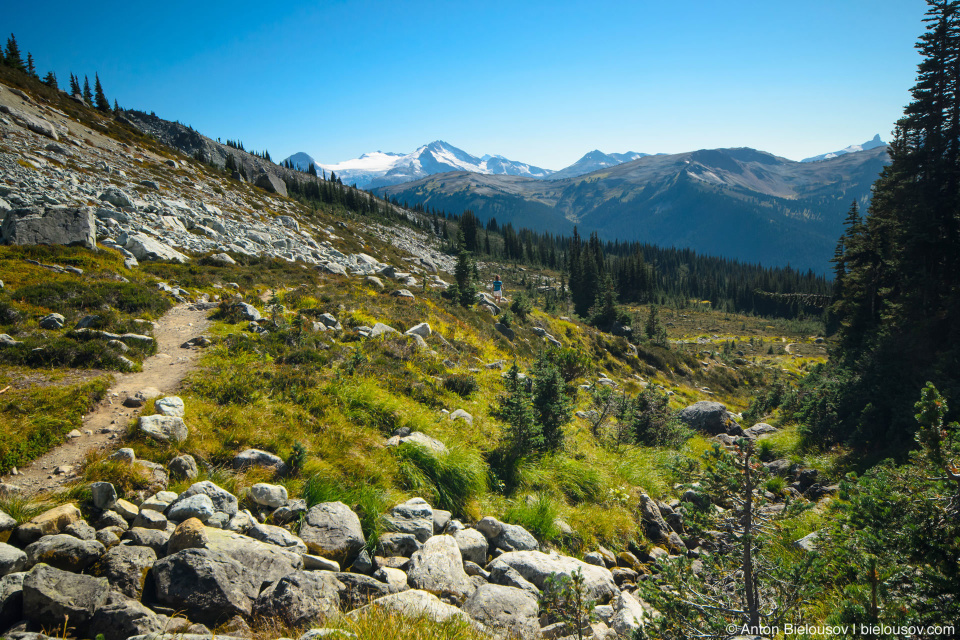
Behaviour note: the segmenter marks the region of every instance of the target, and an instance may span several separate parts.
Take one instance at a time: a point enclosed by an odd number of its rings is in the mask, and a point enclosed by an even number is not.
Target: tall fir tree
[[[55,89],[59,89],[56,75],[53,71],[49,71],[41,82]]]
[[[38,77],[32,53],[28,52],[27,56],[26,69],[27,73],[35,78],[39,78]]]
[[[70,96],[76,96],[81,95],[81,90],[78,79],[72,72],[70,75]]]
[[[11,33],[7,41],[4,57],[4,61],[7,66],[23,71],[27,70],[26,65],[22,58],[19,47],[14,34]]]
[[[87,76],[85,76],[85,79],[82,92],[83,98],[88,104],[92,104],[93,100],[93,95],[91,90],[89,81]]]
[[[840,282],[831,310],[839,327],[840,345],[830,368],[813,377],[797,402],[797,417],[811,425],[811,435],[820,440],[850,440],[863,447],[904,447],[916,426],[912,413],[912,400],[926,381],[931,380],[948,396],[960,397],[960,165],[960,0],[928,0],[927,26],[917,45],[922,55],[912,99],[897,124],[889,151],[891,161],[875,184],[867,216],[861,222],[857,208],[852,206],[834,265]]]
[[[95,105],[98,110],[105,112],[110,111],[110,104],[104,93],[98,74],[95,74]]]

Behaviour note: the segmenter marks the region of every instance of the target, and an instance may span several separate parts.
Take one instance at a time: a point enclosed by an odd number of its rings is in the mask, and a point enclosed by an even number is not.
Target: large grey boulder
[[[43,537],[26,547],[25,552],[27,556],[28,566],[33,566],[39,563],[43,563],[62,570],[77,572],[81,572],[96,562],[105,553],[105,548],[101,543],[94,540],[82,540],[68,534],[64,533]]]
[[[264,589],[254,604],[254,614],[264,618],[279,619],[293,628],[322,621],[337,614],[340,606],[340,591],[343,587],[332,572],[312,572],[297,571],[282,578]]]
[[[23,572],[17,572],[0,577],[0,629],[6,629],[23,618],[23,604],[22,583],[27,574]]]
[[[369,336],[371,338],[375,338],[385,334],[392,334],[390,333],[398,334],[399,332],[392,327],[383,323],[377,322],[371,330]]]
[[[535,537],[521,526],[498,521],[494,518],[487,516],[477,523],[476,528],[486,536],[491,547],[507,551],[526,551],[539,549],[539,545]]]
[[[25,619],[48,628],[62,627],[66,624],[76,629],[78,635],[84,634],[95,612],[106,603],[110,589],[107,579],[64,571],[42,563],[35,566],[23,579],[23,615]]]
[[[258,505],[274,509],[284,506],[288,500],[288,495],[287,490],[284,486],[265,483],[257,483],[251,487],[247,497],[252,501]]]
[[[8,211],[0,229],[0,241],[5,244],[16,245],[80,245],[92,250],[96,248],[96,223],[93,209],[89,207],[36,207],[12,209]]]
[[[460,549],[463,559],[474,563],[481,567],[485,566],[487,562],[487,556],[489,549],[487,538],[477,529],[461,529],[451,534]]]
[[[637,599],[635,595],[627,591],[623,591],[613,599],[612,604],[614,613],[608,624],[615,631],[622,637],[632,638],[637,631],[644,628],[646,621],[651,617],[647,610],[650,606]]]
[[[262,317],[259,311],[251,304],[243,302],[239,302],[233,305],[233,309],[241,320],[253,322],[259,321]]]
[[[105,605],[96,610],[89,625],[89,636],[94,637],[101,635],[107,640],[121,640],[140,635],[161,633],[165,625],[164,621],[148,608],[136,600],[118,594],[112,593]]]
[[[0,105],[0,113],[4,113],[10,116],[12,120],[20,126],[25,128],[33,132],[58,141],[59,137],[55,125],[44,118],[6,105]]]
[[[41,328],[49,330],[57,330],[62,329],[65,323],[65,319],[64,316],[58,313],[51,313],[41,319],[38,324]]]
[[[437,454],[446,455],[449,451],[445,444],[441,441],[425,434],[419,431],[415,431],[403,436],[399,435],[395,435],[388,439],[386,443],[386,447],[392,447],[407,443],[413,443],[431,450]]]
[[[93,503],[96,508],[104,511],[111,510],[116,503],[118,496],[116,489],[110,482],[95,482],[90,485]]]
[[[99,197],[100,200],[121,208],[126,207],[132,207],[133,203],[128,194],[122,190],[117,188],[107,188]]]
[[[422,548],[422,545],[415,535],[410,533],[384,533],[380,535],[376,551],[376,555],[382,557],[410,557]]]
[[[204,523],[208,522],[217,511],[212,500],[209,495],[203,493],[199,493],[188,497],[174,501],[166,510],[168,519],[173,522],[182,522],[192,518],[196,518]]]
[[[198,477],[198,467],[196,462],[192,455],[185,454],[173,458],[168,465],[170,476],[175,479],[194,479]]]
[[[299,534],[312,553],[338,562],[341,567],[348,567],[366,543],[358,516],[346,505],[341,502],[329,502],[316,505],[308,510],[300,529]]]
[[[548,554],[536,551],[517,551],[502,554],[488,565],[488,569],[492,574],[497,567],[509,567],[514,569],[525,579],[532,583],[539,589],[543,589],[546,579],[554,574],[564,574],[569,575],[578,570],[582,572],[589,597],[599,603],[604,603],[620,592],[609,569],[588,564],[577,559],[560,555],[554,552]]]
[[[682,409],[677,417],[690,428],[702,433],[716,435],[724,433],[733,436],[743,435],[743,430],[737,423],[732,413],[729,412],[723,404],[713,401],[699,401]]]
[[[110,583],[113,589],[135,599],[140,599],[142,594],[148,571],[157,560],[157,554],[152,548],[139,546],[118,545],[111,548],[102,556],[93,571],[94,575],[105,577]]]
[[[656,502],[646,494],[641,494],[640,503],[641,519],[649,539],[655,543],[664,543],[680,552],[686,552],[686,547],[678,534],[674,532],[666,522]]]
[[[171,509],[180,502],[194,495],[203,494],[208,496],[212,501],[216,511],[232,516],[238,512],[238,502],[237,498],[227,491],[219,487],[209,480],[205,480],[192,485],[185,491],[179,495],[178,499],[171,504]]]
[[[167,530],[160,530],[135,527],[123,533],[121,538],[134,546],[144,546],[153,549],[159,556],[166,553],[167,544],[171,535]]]
[[[469,595],[475,588],[463,568],[463,560],[456,542],[451,535],[440,535],[429,538],[421,549],[412,555],[407,572],[409,584],[415,589],[419,589],[442,596],[450,596],[461,599]]]
[[[181,418],[161,415],[152,415],[139,417],[139,428],[141,432],[149,437],[161,442],[167,443],[174,442],[182,442],[188,437],[189,433],[188,429]]]
[[[136,259],[143,261],[166,260],[181,263],[185,263],[189,261],[188,257],[169,246],[143,233],[137,233],[127,237],[124,248],[134,255]]]
[[[167,396],[159,399],[155,401],[155,410],[161,415],[173,417],[184,417],[185,411],[185,406],[183,400],[177,396]]]
[[[253,602],[259,594],[259,585],[253,589],[249,576],[241,563],[223,554],[205,549],[192,548],[179,551],[156,562],[153,567],[152,573],[157,601],[162,605],[185,612],[191,620],[207,624],[222,623],[236,615],[249,616],[252,612]]]
[[[257,593],[262,585],[273,582],[288,574],[303,568],[303,560],[299,552],[267,543],[236,533],[206,526],[205,531],[207,539],[206,548],[223,554],[241,563],[250,575],[251,584],[257,587]]]
[[[267,191],[281,195],[285,197],[288,195],[287,189],[285,183],[277,176],[272,173],[264,172],[258,176],[254,182],[255,186],[262,188]]]
[[[413,534],[420,542],[426,542],[433,534],[433,511],[430,505],[420,497],[411,499],[392,508],[388,514],[384,516],[384,527],[389,532]]]
[[[0,542],[0,577],[5,576],[9,574],[23,571],[27,566],[27,555],[21,550],[13,546]]]
[[[17,521],[2,510],[0,510],[0,542],[6,542],[9,538],[12,532],[17,526]],[[0,490],[0,498],[5,497],[2,490]]]
[[[507,586],[483,584],[464,603],[463,610],[476,620],[495,632],[498,636],[532,640],[541,638],[539,619],[539,608],[537,598],[523,590]]]

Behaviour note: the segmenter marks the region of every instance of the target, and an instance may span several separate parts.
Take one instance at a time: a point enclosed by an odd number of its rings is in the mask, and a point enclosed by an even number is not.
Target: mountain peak
[[[851,145],[838,151],[823,154],[803,159],[801,162],[814,162],[834,158],[838,156],[872,149],[888,145],[882,141],[878,133],[872,139],[864,143]]]

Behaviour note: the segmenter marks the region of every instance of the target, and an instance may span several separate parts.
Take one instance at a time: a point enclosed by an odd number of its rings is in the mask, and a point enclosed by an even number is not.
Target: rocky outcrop
[[[309,572],[299,571],[284,577],[268,586],[258,597],[254,606],[254,613],[259,616],[279,619],[289,626],[300,626],[317,623],[338,613],[340,606],[340,592],[343,586],[331,572]]]
[[[358,516],[342,502],[320,503],[307,512],[300,530],[300,538],[305,542],[311,553],[338,562],[341,567],[349,566],[366,543]]]
[[[711,401],[699,401],[681,410],[678,415],[679,420],[695,431],[711,435],[724,434],[735,436],[743,436],[743,430],[737,423],[732,413],[730,413],[722,403]]]
[[[585,586],[590,597],[600,603],[606,602],[620,592],[613,579],[612,573],[607,569],[588,564],[576,559],[553,553],[548,554],[536,551],[516,551],[502,554],[488,565],[488,570],[492,571],[498,567],[508,567],[515,570],[525,579],[541,590],[544,586],[546,579],[553,574],[564,574],[569,575],[578,570],[582,572],[585,580]]]
[[[55,245],[81,246],[91,249],[96,249],[96,230],[95,219],[92,208],[88,207],[37,206],[33,207],[13,209],[7,213],[0,228],[0,241],[5,244],[18,245],[34,245],[38,244]]]

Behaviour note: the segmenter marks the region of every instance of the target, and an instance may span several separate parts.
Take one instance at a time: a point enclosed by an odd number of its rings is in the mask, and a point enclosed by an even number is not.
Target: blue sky
[[[551,169],[561,169],[592,149],[673,153],[702,148],[750,146],[796,160],[862,142],[879,132],[885,141],[909,99],[919,59],[914,47],[926,5],[920,0],[806,0],[631,2],[364,2],[346,1],[266,3],[241,0],[150,3],[128,2],[26,2],[10,0],[0,16],[0,33],[15,32],[22,50],[33,52],[39,72],[55,71],[63,86],[71,71],[79,75],[99,73],[108,97],[125,107],[143,109],[188,124],[208,136],[243,140],[246,149],[268,149],[275,161],[301,150],[328,164],[377,150],[406,152],[441,138],[473,154],[498,154]]]

